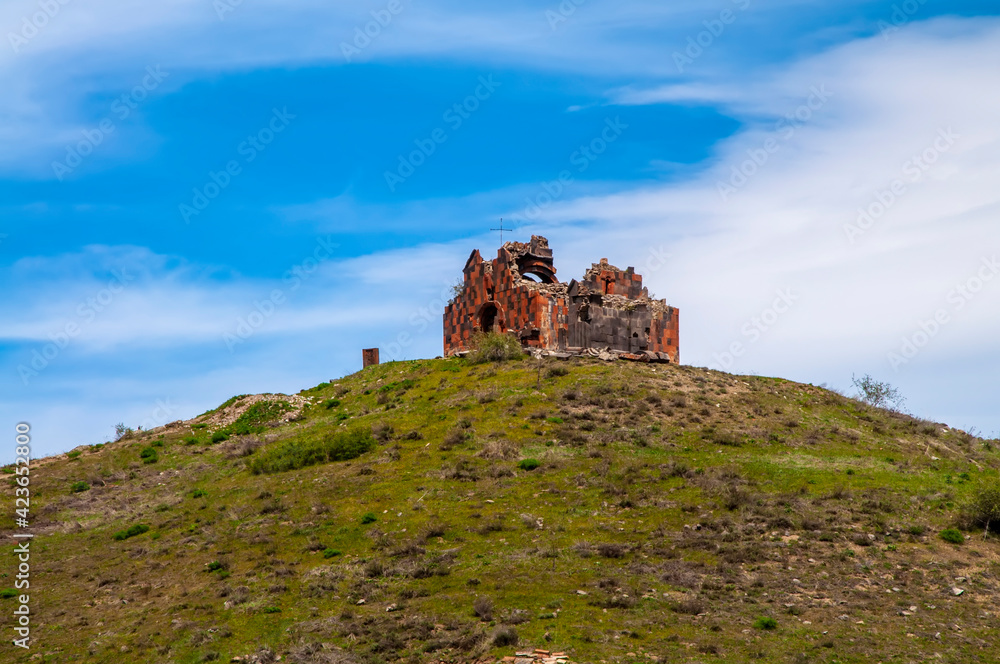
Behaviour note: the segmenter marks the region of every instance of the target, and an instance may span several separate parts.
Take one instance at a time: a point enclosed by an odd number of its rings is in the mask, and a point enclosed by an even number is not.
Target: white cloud
[[[600,230],[605,253],[640,263],[646,246],[685,228],[686,236],[669,244],[673,257],[666,269],[647,277],[648,284],[682,309],[682,358],[694,364],[710,364],[735,341],[745,349],[733,368],[846,383],[851,371],[867,371],[927,389],[917,376],[933,370],[945,386],[970,379],[969,364],[949,364],[975,348],[985,363],[997,364],[994,331],[1000,327],[1000,275],[991,281],[960,310],[947,298],[955,287],[974,277],[983,260],[1000,254],[1000,191],[994,186],[1000,176],[1000,71],[992,65],[1000,59],[1000,23],[994,20],[940,20],[908,26],[887,41],[877,37],[836,48],[745,85],[723,80],[706,89],[710,99],[726,99],[731,111],[748,123],[744,130],[720,144],[709,169],[693,179],[606,196],[581,198],[548,209],[544,221],[557,226],[588,221]],[[951,314],[950,322],[913,359],[894,372],[886,356],[941,307]],[[769,307],[776,289],[789,287],[801,299],[754,343],[740,328]],[[786,137],[773,123],[806,104],[811,91],[825,85],[830,100],[801,115],[810,117]],[[851,243],[844,227],[858,223],[859,209],[879,203],[880,194],[889,209]],[[944,389],[910,400],[915,409],[933,410],[953,397]],[[723,197],[718,190],[742,164],[755,172]],[[658,87],[646,97],[632,93],[629,103],[681,98]],[[771,138],[777,148],[760,167],[749,161]],[[583,250],[594,241],[590,237],[572,244],[574,254]],[[894,179],[904,186],[899,194],[890,193]],[[935,163],[915,166],[914,156]]]

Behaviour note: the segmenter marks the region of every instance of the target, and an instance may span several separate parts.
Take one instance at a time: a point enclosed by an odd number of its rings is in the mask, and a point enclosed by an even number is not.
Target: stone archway
[[[482,332],[487,333],[495,331],[500,331],[499,311],[495,303],[488,302],[482,306],[479,316],[479,326]]]

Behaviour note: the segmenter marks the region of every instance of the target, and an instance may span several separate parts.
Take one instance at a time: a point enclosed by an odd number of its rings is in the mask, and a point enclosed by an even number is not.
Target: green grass
[[[134,537],[141,535],[149,531],[150,527],[145,524],[136,524],[126,529],[115,532],[112,538],[118,541],[122,541]]]
[[[369,432],[357,429],[346,432],[339,432],[311,439],[288,441],[277,445],[256,456],[250,463],[249,469],[255,474],[283,472],[317,464],[354,459],[374,449],[376,444],[374,439]]]
[[[730,375],[696,368],[589,361],[473,363],[465,360],[426,360],[383,364],[301,392],[311,403],[294,422],[283,422],[287,409],[248,408],[241,425],[254,430],[211,446],[211,427],[160,429],[32,468],[32,512],[44,537],[35,539],[45,601],[35,605],[50,661],[172,661],[178,664],[246,658],[266,645],[286,661],[339,660],[358,664],[495,661],[522,649],[566,650],[574,662],[816,662],[923,661],[938,652],[942,661],[980,661],[995,635],[988,607],[1000,601],[1000,549],[990,520],[994,503],[984,490],[999,483],[1000,445],[914,418],[869,408],[821,388],[771,378]],[[962,547],[941,541],[938,532],[968,527]],[[10,514],[0,514],[0,537],[16,531]],[[82,477],[92,486],[85,495],[66,490]],[[146,447],[156,448],[158,463],[140,463]],[[777,629],[758,627],[758,619],[774,615]],[[13,506],[15,486],[2,482],[5,498]],[[29,664],[34,650],[9,657]],[[519,466],[530,459],[540,464],[530,473]],[[245,395],[227,405],[243,409]]]

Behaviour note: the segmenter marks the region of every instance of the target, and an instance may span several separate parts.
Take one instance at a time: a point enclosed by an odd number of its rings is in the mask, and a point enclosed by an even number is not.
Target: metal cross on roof
[[[503,241],[502,237],[504,231],[511,231],[512,229],[503,227],[503,220],[501,217],[500,222],[500,228],[490,228],[491,231],[500,231],[500,238],[501,246],[503,246]]]

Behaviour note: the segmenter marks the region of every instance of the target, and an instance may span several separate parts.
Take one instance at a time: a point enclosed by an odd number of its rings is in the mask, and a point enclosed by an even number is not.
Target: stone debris
[[[503,663],[522,664],[573,664],[564,652],[553,652],[540,649],[517,651],[514,656],[506,656],[499,661]]]
[[[311,404],[310,400],[299,395],[271,394],[257,394],[244,396],[220,411],[213,413],[200,422],[207,423],[211,427],[225,427],[234,422],[251,406],[262,401],[281,401],[290,405],[292,409],[282,415],[281,421],[287,422],[295,420],[304,408]],[[199,418],[189,421],[193,422]]]

